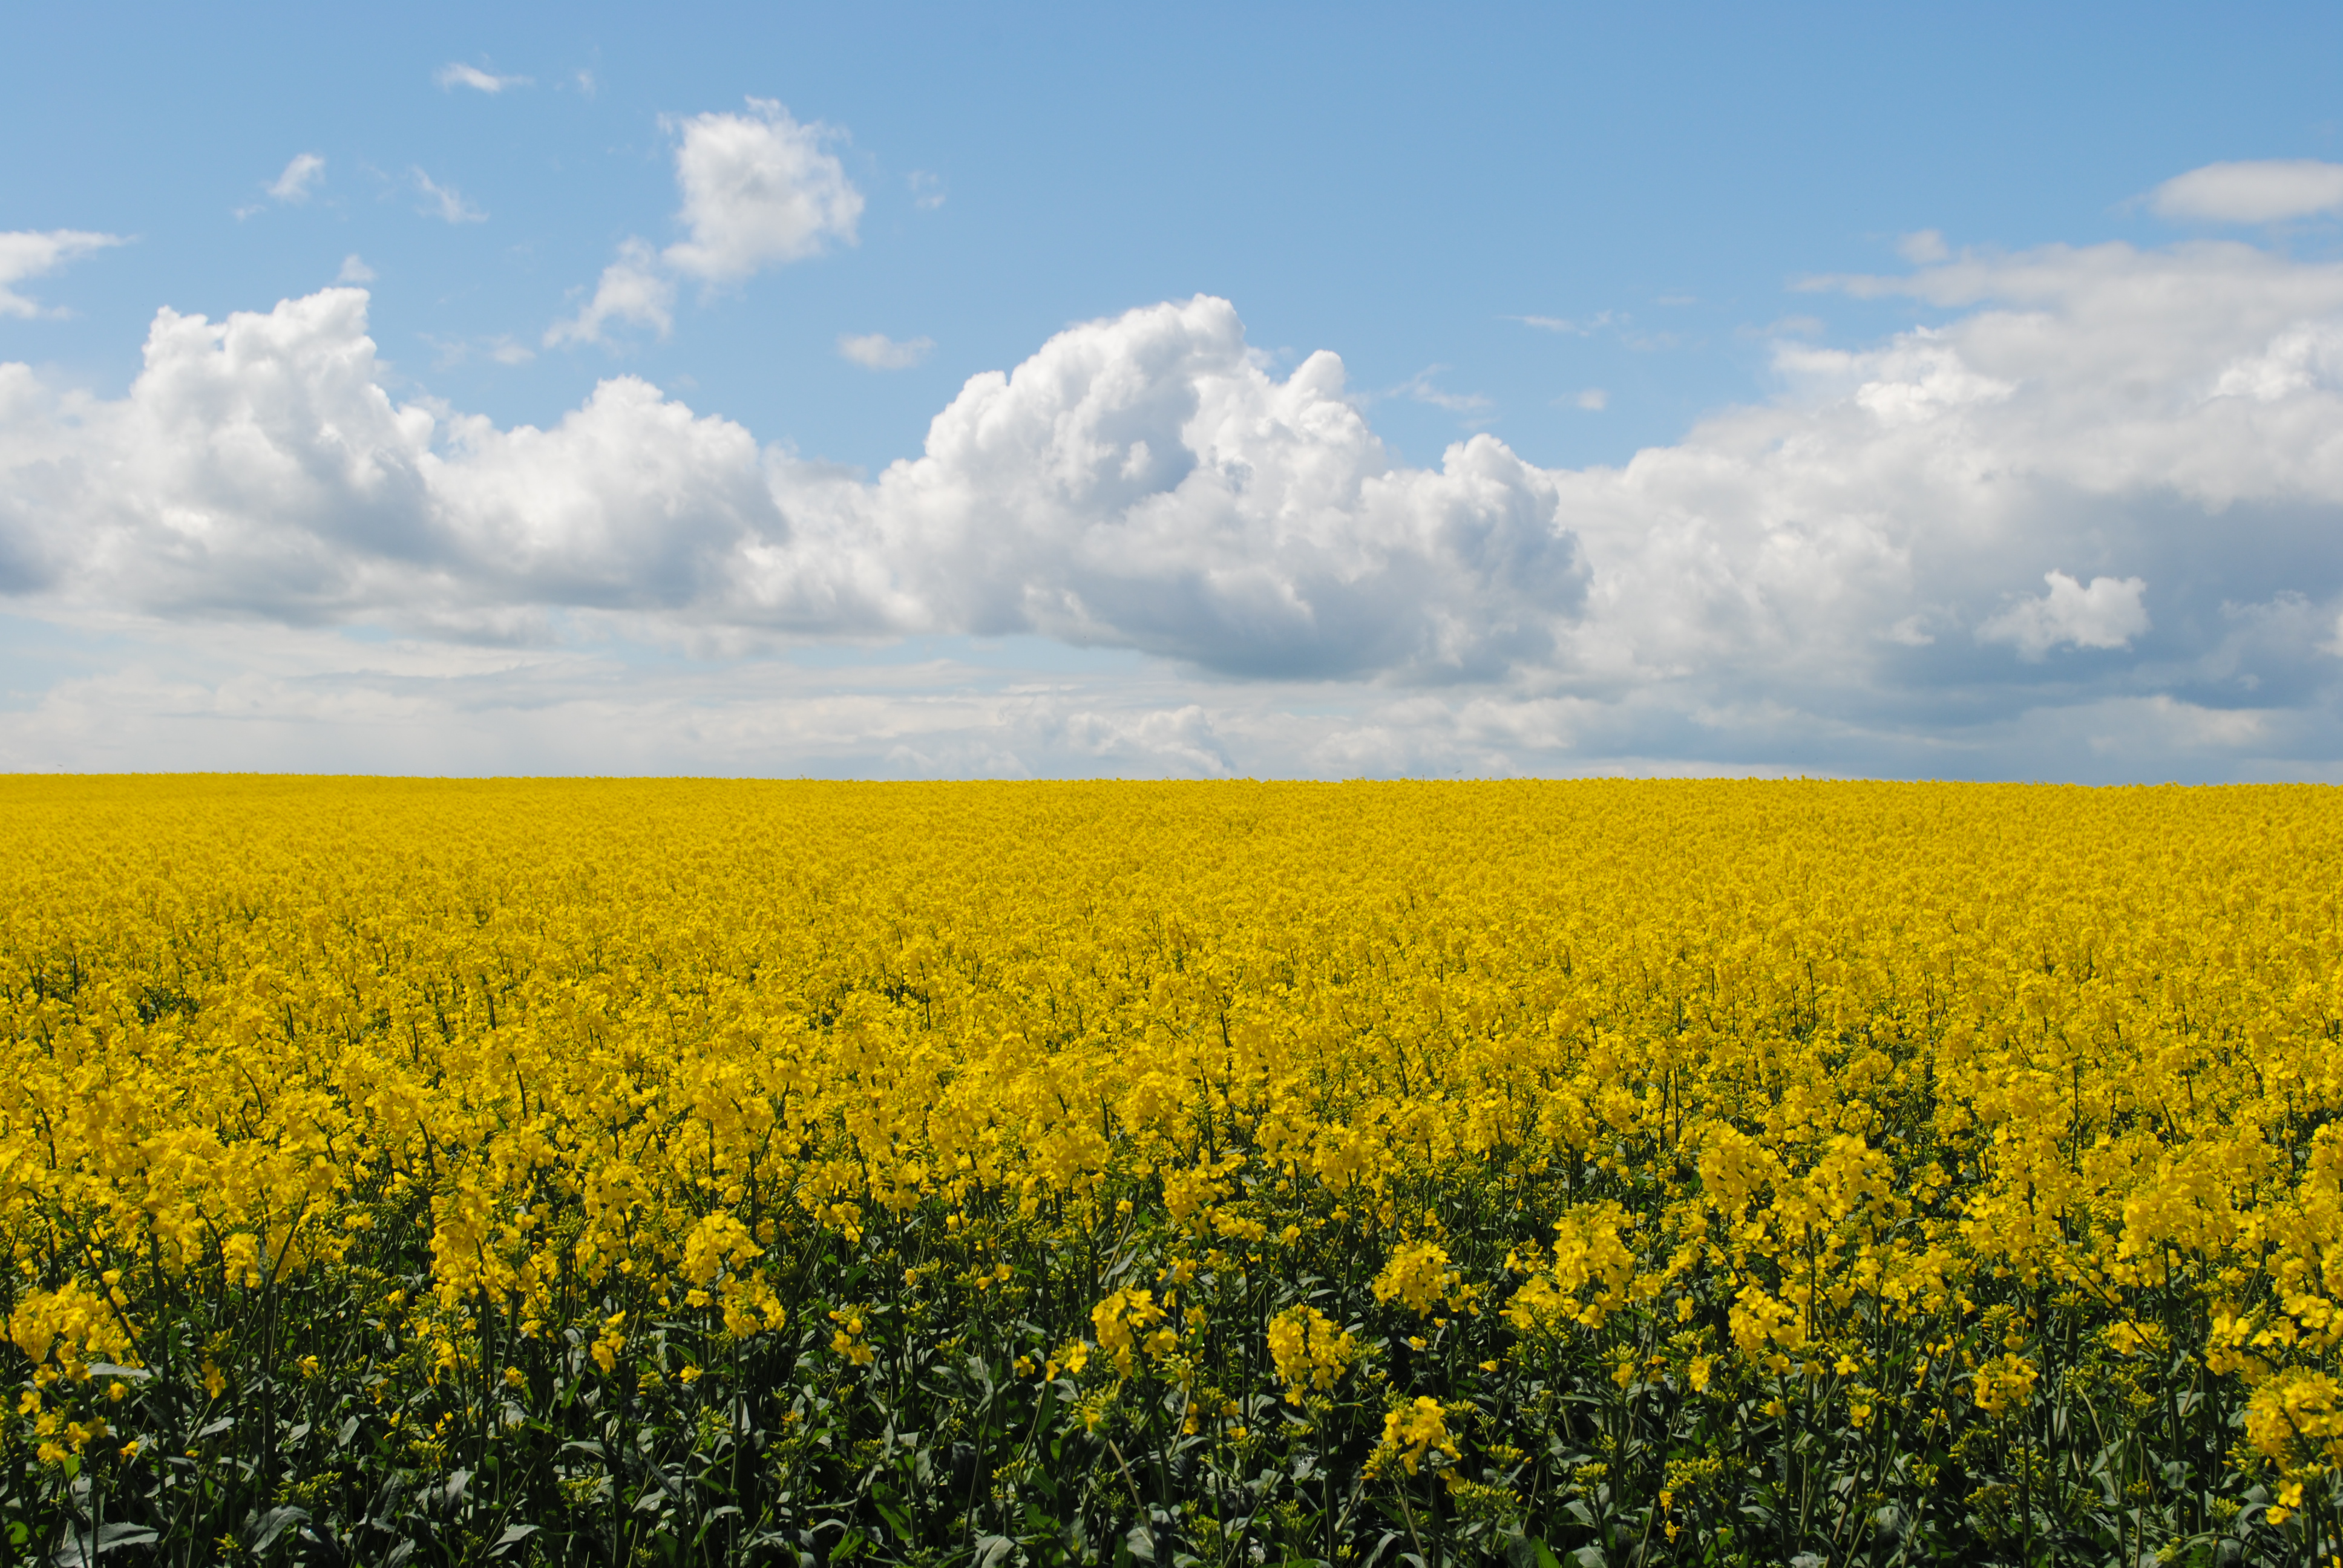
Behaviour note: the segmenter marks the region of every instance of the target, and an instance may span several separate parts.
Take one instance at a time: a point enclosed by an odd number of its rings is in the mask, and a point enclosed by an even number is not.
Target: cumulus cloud
[[[735,281],[772,264],[802,259],[820,253],[833,239],[853,245],[864,201],[828,145],[838,134],[820,123],[800,124],[779,102],[750,97],[748,114],[704,113],[669,123],[679,137],[675,164],[688,238],[668,248],[665,259],[678,270],[710,281]]]
[[[544,342],[609,342],[603,327],[613,320],[653,327],[662,338],[671,331],[676,274],[696,276],[709,285],[743,278],[771,264],[803,259],[821,253],[833,238],[852,244],[863,200],[826,144],[839,134],[823,125],[798,123],[779,103],[751,97],[748,115],[709,113],[663,123],[677,135],[676,174],[689,236],[659,253],[637,237],[622,243],[618,258],[606,267],[591,301],[577,316],[551,326]],[[899,368],[916,363],[931,345],[925,337],[902,345],[877,334],[839,339],[842,355],[871,368]]]
[[[56,230],[0,232],[0,317],[32,318],[46,314],[35,300],[15,290],[13,286],[26,279],[44,276],[85,253],[126,243],[122,236],[87,231]]]
[[[321,155],[304,152],[292,158],[278,176],[268,187],[268,196],[280,202],[297,205],[306,202],[324,176],[327,162]]]
[[[1001,638],[1084,651],[1063,683],[1042,670],[965,696],[980,651],[867,672],[852,699],[772,672],[786,723],[740,695],[722,723],[767,739],[704,753],[720,769],[754,755],[830,757],[860,770],[1463,771],[1684,769],[2240,777],[2343,773],[2343,268],[2244,244],[1946,252],[1905,273],[1835,283],[1871,297],[1924,300],[1943,321],[1855,347],[1776,343],[1777,399],[1725,412],[1619,466],[1543,470],[1484,433],[1414,468],[1391,456],[1331,352],[1273,373],[1224,300],[1172,301],[1068,328],[1012,368],[972,377],[930,424],[923,448],[870,477],[816,463],[623,376],[549,427],[509,427],[392,397],[366,332],[364,295],[340,288],[219,322],[163,313],[128,396],[104,401],[0,367],[0,586],[47,616],[136,614],[153,625],[392,626],[422,646],[518,646],[590,665],[578,626],[759,664],[803,639]],[[680,724],[608,710],[600,721],[673,736]],[[601,675],[579,674],[567,699],[591,712]],[[669,275],[639,241],[631,262],[654,282]],[[703,703],[681,686],[643,702]],[[592,327],[629,320],[614,299]]]
[[[2143,599],[2147,583],[2142,578],[2094,578],[2087,586],[2055,568],[2043,576],[2049,590],[2045,596],[2020,599],[1977,627],[1977,636],[1982,641],[2011,643],[2026,658],[2039,660],[2053,648],[2066,643],[2081,648],[2122,649],[2151,628]]]
[[[1322,351],[1278,381],[1247,347],[1237,315],[1227,302],[1201,297],[1068,329],[1014,370],[974,377],[931,426],[923,457],[894,465],[851,498],[927,625],[982,634],[1036,632],[1072,643],[1128,646],[1235,674],[1395,674],[1433,679],[1483,676],[1547,656],[1585,590],[1574,539],[1558,521],[1553,480],[1486,435],[1450,447],[1438,470],[1396,465],[1347,393],[1341,360]]]
[[[1249,350],[1233,308],[1209,297],[1152,307],[1061,333],[1014,372],[975,377],[933,423],[926,452],[866,482],[763,448],[737,424],[698,415],[639,379],[616,377],[552,429],[508,428],[391,399],[366,334],[364,293],[336,288],[218,323],[163,312],[148,338],[146,368],[126,399],[71,414],[22,374],[8,424],[5,538],[19,582],[171,615],[229,612],[309,622],[370,613],[481,616],[518,604],[683,614],[696,623],[819,635],[1032,632],[1078,644],[1133,648],[1227,671],[1481,677],[1546,653],[1584,590],[1570,533],[1555,525],[1553,481],[1486,436],[1452,448],[1439,470],[1397,466],[1344,394],[1340,361],[1322,353],[1280,381]]]
[[[864,335],[840,335],[838,340],[839,352],[846,359],[869,368],[883,370],[907,368],[920,364],[934,347],[933,339],[924,337],[899,342],[880,332]]]
[[[2343,211],[2343,165],[2307,159],[2228,162],[2211,164],[2167,180],[2149,193],[2148,205],[2157,215],[2167,218],[2223,224],[2264,224]]]
[[[357,253],[351,253],[345,257],[337,275],[336,282],[345,284],[363,284],[374,281],[377,276],[375,270],[366,263]]]
[[[543,338],[547,347],[568,342],[607,343],[606,327],[613,322],[625,322],[649,328],[664,339],[672,329],[675,285],[659,267],[656,255],[644,241],[631,238],[621,244],[618,258],[606,267],[590,299],[574,317],[554,323]]]
[[[461,86],[493,95],[511,87],[530,85],[532,78],[523,75],[499,75],[468,64],[448,63],[434,73],[434,80],[444,91]]]

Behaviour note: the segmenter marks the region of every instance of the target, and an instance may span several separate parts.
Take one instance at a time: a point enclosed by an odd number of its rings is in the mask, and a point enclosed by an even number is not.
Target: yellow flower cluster
[[[1298,1304],[1275,1314],[1268,1323],[1266,1342],[1277,1376],[1285,1388],[1284,1399],[1292,1405],[1302,1405],[1308,1392],[1328,1392],[1358,1353],[1353,1339],[1314,1307]]]
[[[1380,1471],[1395,1461],[1408,1475],[1415,1475],[1427,1461],[1435,1466],[1454,1462],[1458,1456],[1456,1442],[1446,1425],[1446,1412],[1440,1402],[1428,1396],[1420,1396],[1386,1412],[1381,1442],[1368,1461],[1370,1466]]]
[[[2038,1314],[2064,1302],[2117,1358],[2177,1349],[2250,1394],[2249,1442],[2290,1478],[2343,1460],[2335,1378],[2343,1362],[2343,810],[2330,791],[1721,783],[1006,786],[18,779],[0,783],[0,1237],[16,1277],[1,1301],[21,1380],[45,1387],[156,1357],[158,1302],[329,1278],[463,1377],[492,1323],[618,1376],[659,1322],[745,1344],[808,1317],[819,1263],[927,1225],[950,1270],[891,1273],[991,1303],[1026,1290],[1002,1258],[1024,1230],[1111,1237],[1046,1373],[1137,1375],[1180,1352],[1192,1304],[1242,1300],[1287,1398],[1332,1388],[1369,1336],[1260,1285],[1350,1257],[1413,1347],[1487,1304],[1524,1366],[1590,1347],[1616,1387],[1763,1388],[1769,1409],[1826,1389],[1855,1422],[1926,1385],[1996,1413],[2036,1401]],[[1383,1444],[1406,1473],[1457,1450],[1436,1398],[1393,1404]],[[891,1321],[840,1305],[831,1348],[861,1365]],[[386,1258],[410,1244],[424,1271],[397,1291]]]
[[[1152,1292],[1145,1289],[1117,1290],[1091,1310],[1091,1318],[1098,1348],[1110,1357],[1120,1376],[1131,1377],[1139,1353],[1161,1357],[1177,1346],[1178,1331],[1166,1323],[1166,1310],[1155,1302]]]
[[[1420,1317],[1430,1314],[1460,1282],[1459,1275],[1449,1268],[1449,1256],[1443,1248],[1427,1241],[1403,1244],[1394,1250],[1372,1285],[1375,1299],[1380,1302],[1398,1301]]]

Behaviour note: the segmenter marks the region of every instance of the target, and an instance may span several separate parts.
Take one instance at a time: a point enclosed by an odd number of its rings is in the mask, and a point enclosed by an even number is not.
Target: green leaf
[[[508,1549],[538,1531],[539,1525],[523,1523],[508,1526],[492,1547],[490,1553],[491,1557],[502,1556]]]
[[[255,1557],[266,1553],[287,1527],[294,1523],[306,1521],[309,1516],[305,1510],[290,1506],[275,1508],[261,1520],[250,1548]]]

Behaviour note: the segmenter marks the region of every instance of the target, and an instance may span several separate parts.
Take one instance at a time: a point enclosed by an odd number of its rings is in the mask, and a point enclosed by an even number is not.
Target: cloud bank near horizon
[[[1819,284],[1953,314],[1859,350],[1775,346],[1776,398],[1725,411],[1617,467],[1541,469],[1484,433],[1412,467],[1384,447],[1329,351],[1282,371],[1250,345],[1232,305],[1202,296],[1068,327],[1012,370],[975,376],[932,421],[922,451],[869,477],[802,458],[630,376],[613,377],[552,427],[509,427],[387,391],[358,288],[334,288],[218,321],[160,311],[129,394],[100,400],[0,364],[0,592],[21,622],[126,645],[33,698],[0,765],[106,764],[105,712],[156,714],[135,766],[166,766],[207,721],[329,765],[391,766],[351,735],[427,737],[437,769],[593,769],[568,736],[601,735],[618,771],[1513,772],[1617,767],[2111,777],[2328,777],[2343,753],[2335,700],[2343,637],[2343,270],[2238,242],[1956,253],[1937,245],[1908,273]],[[694,231],[710,276],[791,254],[780,232]],[[722,131],[759,157],[799,129],[761,107]],[[835,206],[788,230],[800,248],[852,224]],[[1006,668],[967,638],[1019,649]]]

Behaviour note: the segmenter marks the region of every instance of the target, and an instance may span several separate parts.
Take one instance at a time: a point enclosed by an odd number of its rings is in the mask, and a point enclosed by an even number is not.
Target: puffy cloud
[[[28,278],[38,277],[90,251],[126,243],[122,236],[86,231],[57,230],[0,232],[0,317],[37,317],[45,313],[35,299],[15,291],[13,286]]]
[[[819,255],[833,238],[853,243],[863,200],[825,144],[835,133],[820,124],[799,124],[779,103],[751,97],[749,115],[707,113],[666,124],[679,133],[675,167],[689,237],[657,254],[640,239],[629,238],[602,275],[592,299],[577,317],[553,324],[544,337],[548,346],[572,341],[608,343],[604,324],[622,320],[651,327],[663,338],[671,331],[676,272],[696,276],[710,284],[742,278],[769,265]],[[839,339],[844,357],[874,368],[899,368],[915,363],[932,343],[924,338],[902,345],[877,334]]]
[[[739,426],[699,416],[637,378],[616,377],[552,429],[509,428],[393,400],[382,387],[359,290],[334,289],[222,323],[163,312],[126,400],[66,407],[17,369],[24,404],[6,419],[7,538],[19,581],[166,614],[231,611],[305,622],[373,613],[475,619],[509,607],[581,607],[686,615],[699,624],[820,635],[1034,632],[1076,643],[1137,648],[1227,671],[1476,677],[1545,655],[1584,589],[1570,536],[1555,527],[1554,482],[1486,436],[1453,448],[1439,471],[1397,467],[1343,393],[1340,361],[1322,353],[1280,382],[1248,351],[1233,308],[1213,298],[1153,307],[1063,332],[1012,373],[976,377],[933,424],[925,456],[895,464],[872,484],[763,450]]]
[[[2159,216],[2225,224],[2261,224],[2343,211],[2343,165],[2307,159],[2224,162],[2208,165],[2166,181],[2148,195],[2149,206]]]
[[[713,282],[741,278],[774,263],[798,260],[818,254],[834,238],[852,245],[864,200],[826,144],[836,134],[819,123],[800,124],[778,102],[751,97],[749,114],[703,113],[671,123],[679,135],[675,164],[688,238],[668,248],[664,257],[676,269]]]
[[[1341,360],[1322,351],[1279,382],[1245,347],[1241,321],[1227,302],[1202,297],[1065,330],[1012,373],[978,375],[932,424],[922,457],[895,464],[851,499],[930,627],[988,634],[1029,631],[1077,643],[1129,646],[1235,674],[1351,675],[1392,671],[1431,679],[1485,676],[1553,652],[1555,624],[1574,614],[1585,585],[1573,538],[1556,524],[1554,481],[1485,435],[1451,447],[1438,471],[1396,466],[1345,391]]]
[[[530,85],[532,78],[523,75],[499,75],[468,64],[449,62],[434,73],[434,81],[445,91],[459,85],[493,95],[511,87]]]
[[[374,281],[377,274],[356,253],[351,253],[345,257],[337,272],[335,281],[341,284],[363,284]]]
[[[2140,578],[2094,578],[2087,586],[2055,568],[2043,576],[2050,590],[2043,597],[2020,599],[1977,627],[1980,640],[2012,643],[2026,658],[2039,660],[2059,644],[2098,649],[2125,648],[2151,626],[2143,600],[2146,583]]]
[[[659,268],[655,253],[642,240],[631,238],[620,245],[618,258],[606,267],[590,299],[574,317],[557,322],[545,333],[544,345],[553,347],[567,342],[608,342],[604,328],[610,322],[628,322],[653,329],[662,339],[671,332],[675,287],[671,279]]]
[[[1226,302],[1200,297],[1070,327],[1012,369],[973,377],[932,421],[922,450],[869,478],[802,459],[622,376],[549,428],[505,427],[386,393],[357,291],[334,290],[223,322],[159,316],[137,383],[117,402],[59,392],[22,365],[0,367],[0,583],[42,615],[319,628],[357,621],[402,629],[417,648],[510,647],[498,713],[528,712],[533,681],[584,735],[657,737],[718,771],[813,765],[869,772],[1740,770],[2239,777],[2342,774],[2343,268],[2232,243],[1954,253],[1896,276],[1837,280],[1851,292],[1926,300],[1948,319],[1855,349],[1779,344],[1780,398],[1725,412],[1620,466],[1544,471],[1482,434],[1413,468],[1383,447],[1332,353],[1274,374]],[[412,694],[445,719],[476,677],[347,675],[352,711],[391,713]],[[798,678],[785,651],[810,638],[949,649]],[[553,765],[574,766],[572,740],[514,719]],[[597,653],[612,637],[689,655],[681,663]],[[197,707],[247,690],[223,672]],[[483,739],[480,767],[514,762]],[[297,710],[297,681],[266,699]]]
[[[866,335],[840,335],[838,340],[839,353],[847,359],[868,368],[883,370],[907,368],[920,364],[934,347],[933,339],[924,337],[899,342],[879,332]]]
[[[268,196],[278,201],[297,205],[306,202],[324,176],[327,162],[321,155],[304,152],[292,158],[279,176],[268,187]]]

